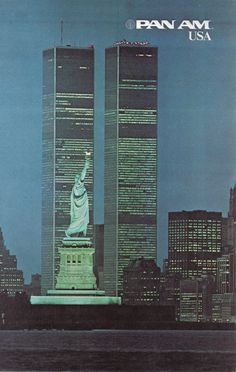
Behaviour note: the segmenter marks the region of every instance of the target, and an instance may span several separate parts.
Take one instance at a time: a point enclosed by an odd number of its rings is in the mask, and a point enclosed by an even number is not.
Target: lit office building
[[[232,292],[236,292],[236,183],[233,188],[230,189],[229,211],[227,219],[227,238],[226,249],[230,249],[228,253],[230,257],[228,257],[230,267],[230,274],[231,290]]]
[[[230,189],[230,193],[229,210],[229,217],[234,217],[236,220],[236,182],[234,186],[234,187]]]
[[[23,274],[22,270],[17,270],[17,260],[15,255],[10,255],[9,249],[7,250],[4,242],[3,235],[0,228],[0,292],[7,291],[9,296],[14,296],[18,292],[23,292],[24,281]]]
[[[222,241],[222,214],[218,212],[210,212],[202,210],[193,211],[171,212],[169,214],[169,228],[168,232],[169,248],[169,267],[169,273],[181,273],[184,278],[193,278],[201,277],[208,274],[212,275],[216,275],[217,269],[217,258],[221,255]]]
[[[197,280],[187,279],[180,281],[180,321],[184,321],[197,322],[202,320],[202,315],[203,311],[202,304],[203,304],[202,293],[199,287],[199,284]]]
[[[156,259],[157,251],[157,48],[148,46],[143,43],[131,43],[124,41],[117,44],[113,47],[106,49],[105,64],[105,205],[104,238],[104,287],[107,294],[112,295],[122,294],[123,276],[123,269],[128,265],[129,261],[143,256],[148,259]]]
[[[43,51],[43,144],[42,177],[42,294],[48,289],[54,289],[59,266],[59,260],[58,249],[65,234],[64,231],[68,228],[70,221],[70,195],[74,182],[75,175],[81,171],[84,164],[85,153],[88,149],[92,153],[91,160],[93,156],[93,125],[94,103],[94,48],[57,47]],[[87,234],[91,238],[93,234],[92,230],[93,218],[93,198],[92,194],[93,184],[93,164],[92,159],[85,181],[89,199],[90,211],[90,223]]]
[[[211,321],[212,315],[212,300],[213,294],[215,290],[215,279],[212,275],[207,275],[201,278],[195,279],[185,279],[180,281],[180,308],[179,317],[180,321],[205,322]]]
[[[123,303],[127,305],[155,305],[159,304],[160,296],[160,268],[156,264],[154,260],[148,260],[142,257],[131,261],[128,266],[124,268],[123,291]]]
[[[212,321],[215,322],[225,323],[228,322],[232,323],[236,323],[236,293],[223,293],[219,294],[214,294],[212,298]]]
[[[95,250],[95,271],[98,283],[98,287],[99,289],[103,289],[103,280],[104,252],[104,224],[98,224],[94,225],[94,230]]]
[[[24,290],[30,298],[31,295],[32,296],[40,296],[41,292],[41,275],[39,274],[32,274],[31,277],[31,283],[29,284],[25,284],[24,286]]]
[[[235,291],[235,283],[236,265],[235,254],[232,250],[228,250],[225,248],[223,253],[217,260],[217,276],[216,274],[217,282],[217,293],[230,293]]]
[[[229,210],[227,221],[227,245],[232,247],[236,255],[236,183],[233,188],[230,189],[230,193]]]
[[[175,310],[175,319],[179,321],[180,303],[180,282],[182,278],[181,274],[177,273],[173,273],[163,272],[162,274],[161,272],[160,283],[160,305],[169,305],[174,306]]]

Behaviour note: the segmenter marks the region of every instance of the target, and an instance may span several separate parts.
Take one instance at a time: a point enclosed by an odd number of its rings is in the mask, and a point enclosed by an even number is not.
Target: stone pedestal
[[[104,291],[98,290],[96,284],[96,278],[93,271],[93,261],[94,249],[89,238],[63,238],[62,245],[59,250],[60,258],[60,268],[56,284],[56,289],[48,290],[46,296],[31,296],[30,300],[32,305],[121,305],[121,298],[106,296]]]
[[[93,271],[93,261],[94,249],[92,246],[91,240],[88,238],[82,238],[64,238],[62,242],[62,246],[59,250],[60,258],[60,269],[59,273],[57,277],[56,286],[56,290],[62,289],[63,290],[92,290],[97,288],[96,283],[96,278]]]

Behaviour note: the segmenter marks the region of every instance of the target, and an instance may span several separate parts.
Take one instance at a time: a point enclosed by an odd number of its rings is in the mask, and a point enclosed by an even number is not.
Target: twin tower
[[[130,43],[125,41],[116,44],[105,51],[105,134],[104,217],[104,290],[108,296],[117,296],[122,292],[123,276],[123,269],[133,259],[143,256],[150,259],[156,259],[157,251],[157,48],[140,42]],[[94,78],[94,48],[57,47],[43,51],[43,118],[42,201],[42,293],[55,289],[60,266],[59,248],[70,220],[70,195],[75,175],[83,168],[85,151],[91,151],[90,167],[86,179],[86,188],[88,193],[90,221],[87,234],[93,241],[93,217],[94,193],[93,186],[94,172],[93,168],[94,148],[94,107],[96,107],[96,97],[94,92],[94,82],[103,77],[103,68]],[[96,93],[96,95],[104,95],[102,91]],[[97,159],[96,163],[102,163],[102,159]],[[100,121],[96,126],[104,126]],[[97,149],[101,145],[96,143]],[[101,175],[100,182],[104,182]]]

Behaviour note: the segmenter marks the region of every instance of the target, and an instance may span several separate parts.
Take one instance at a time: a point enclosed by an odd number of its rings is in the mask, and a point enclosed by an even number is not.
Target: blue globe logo
[[[130,30],[134,29],[136,24],[134,20],[132,19],[128,19],[125,23],[126,28]]]

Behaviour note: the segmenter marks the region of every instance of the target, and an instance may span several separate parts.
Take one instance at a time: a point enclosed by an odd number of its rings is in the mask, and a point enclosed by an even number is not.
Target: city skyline
[[[236,87],[233,71],[236,57],[234,35],[230,33],[231,27],[236,27],[233,12],[218,1],[204,1],[203,6],[198,6],[192,1],[181,1],[175,6],[169,1],[151,1],[149,8],[143,6],[143,1],[122,1],[118,4],[114,1],[102,1],[101,8],[106,11],[102,12],[91,2],[82,1],[78,2],[53,1],[31,2],[31,9],[27,6],[27,1],[1,2],[1,23],[2,61],[0,79],[2,87],[1,164],[2,181],[0,187],[0,225],[3,229],[7,247],[17,256],[19,265],[27,277],[33,272],[38,272],[40,265],[41,165],[41,97],[42,75],[41,54],[43,50],[60,44],[60,21],[64,20],[63,44],[75,44],[80,47],[94,44],[96,62],[95,71],[95,141],[98,145],[95,155],[95,190],[95,223],[103,223],[103,159],[104,56],[104,50],[118,40],[126,39],[131,41],[146,40],[159,48],[159,216],[159,234],[158,265],[167,254],[167,211],[205,209],[226,213],[228,209],[228,191],[235,181],[234,164],[236,159],[235,146],[234,103]],[[154,15],[161,19],[211,19],[214,28],[211,42],[189,42],[185,31],[129,30],[125,25],[126,20],[140,17],[150,19]]]

